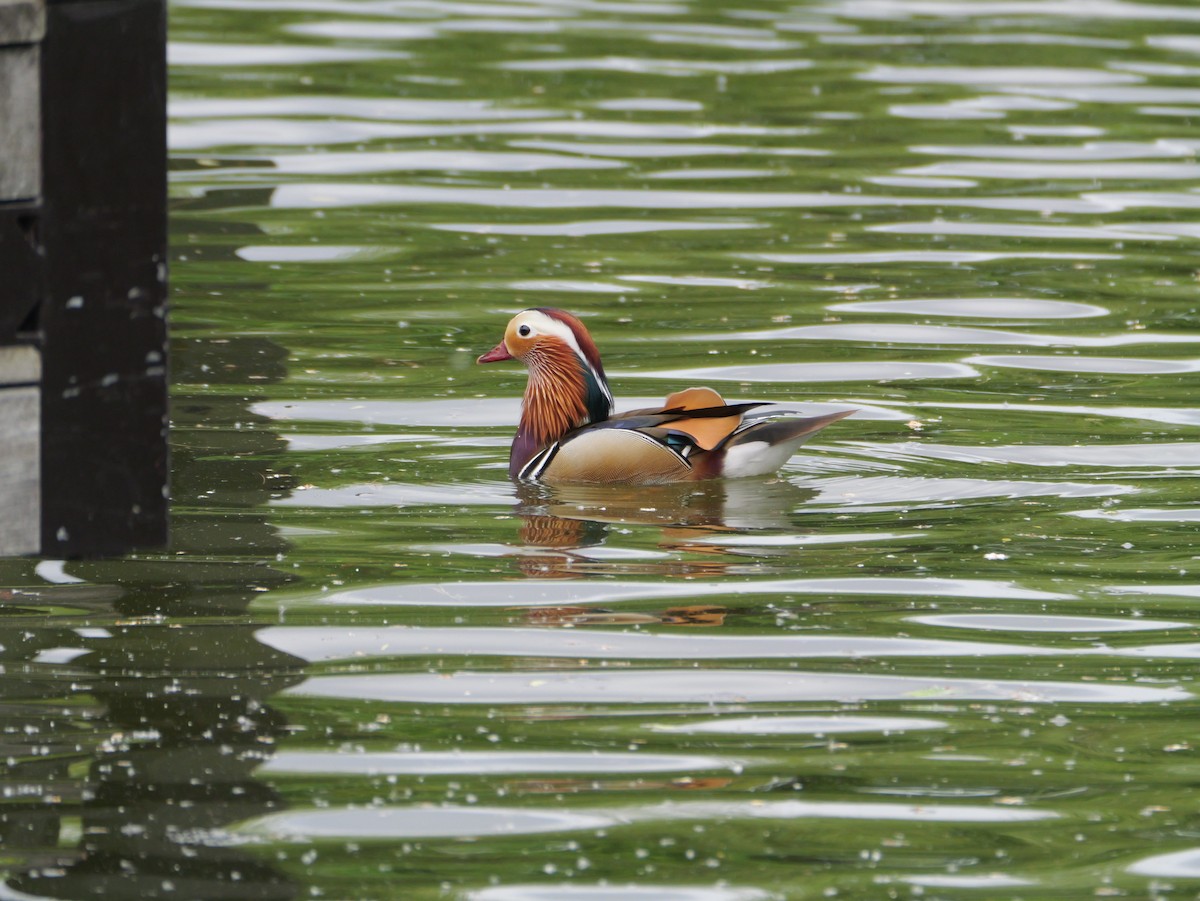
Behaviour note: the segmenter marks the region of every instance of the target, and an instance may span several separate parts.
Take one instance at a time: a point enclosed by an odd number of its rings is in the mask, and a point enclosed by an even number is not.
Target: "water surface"
[[[741,5],[692,0],[175,0],[172,7],[173,546],[110,561],[4,561],[1,585],[4,897],[456,899],[463,901],[746,901],[829,898],[1193,898],[1200,889],[1196,765],[1200,311],[1196,298],[1200,12],[1189,2],[868,0]],[[813,413],[858,408],[790,461],[777,479],[650,489],[517,490],[504,476],[524,375],[515,367],[474,367],[514,311],[537,304],[570,308],[593,329],[621,405],[643,406],[688,383]]]

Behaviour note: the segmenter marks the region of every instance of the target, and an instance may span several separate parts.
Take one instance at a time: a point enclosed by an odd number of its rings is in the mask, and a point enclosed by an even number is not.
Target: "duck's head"
[[[569,351],[585,366],[592,368],[603,378],[603,370],[597,348],[583,323],[575,316],[565,311],[551,308],[532,308],[518,313],[508,324],[502,341],[491,350],[478,358],[477,363],[487,363],[513,359],[519,360],[531,368],[545,360],[563,357]]]
[[[502,341],[477,359],[478,364],[517,359],[529,370],[529,380],[524,397],[524,407],[519,436],[538,448],[559,439],[569,430],[609,418],[612,411],[612,398],[597,348],[583,323],[572,314],[553,308],[535,308],[521,311],[509,322]]]

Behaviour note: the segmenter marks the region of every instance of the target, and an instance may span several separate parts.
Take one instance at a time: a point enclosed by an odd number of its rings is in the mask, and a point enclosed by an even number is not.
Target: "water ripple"
[[[1048,633],[1066,633],[1074,635],[1088,635],[1096,633],[1154,631],[1184,628],[1194,628],[1194,624],[1180,621],[1165,621],[1139,618],[1128,618],[1027,614],[939,614],[908,617],[910,621],[928,625],[989,631],[1006,631]]]
[[[273,190],[269,205],[277,209],[324,209],[348,206],[431,204],[470,205],[496,208],[567,209],[602,208],[644,209],[769,209],[898,206],[957,206],[980,209],[1026,210],[1040,212],[1099,212],[1098,205],[1085,200],[1050,198],[965,197],[943,198],[879,197],[860,194],[761,192],[572,189],[453,187],[426,185],[373,185],[345,183],[286,184]],[[1031,252],[1006,255],[1045,258],[1043,253]]]
[[[1200,360],[1148,359],[1142,358],[1065,355],[1048,356],[1028,354],[1024,355],[980,355],[967,358],[965,362],[980,365],[1036,371],[1122,375],[1148,375],[1186,373],[1200,371]]]
[[[972,447],[910,442],[891,445],[865,443],[861,444],[874,456],[890,457],[894,455],[936,459],[967,463],[1009,463],[1046,467],[1150,468],[1157,469],[1177,467],[1194,468],[1200,466],[1200,443],[1182,441],[1174,443],[1105,444],[1081,445],[1000,445],[985,447]],[[1055,411],[1030,405],[1022,405],[1023,409],[1051,413]],[[996,405],[967,405],[971,408],[996,410]]]
[[[372,629],[325,629],[317,627],[270,627],[256,632],[256,638],[270,647],[312,663],[325,661],[414,656],[510,656],[515,646],[523,657],[552,657],[575,659],[679,660],[855,658],[927,657],[938,656],[1033,656],[1064,653],[1060,650],[1024,645],[948,640],[798,635],[776,636],[736,636],[657,634],[595,630],[579,630],[464,627],[388,627]]]
[[[778,901],[780,896],[762,889],[733,887],[725,884],[709,886],[689,886],[642,883],[638,884],[624,884],[605,881],[599,886],[581,885],[577,882],[547,885],[537,884],[521,884],[491,887],[467,892],[466,901]]]
[[[1085,161],[1078,163],[1032,162],[952,161],[897,170],[907,175],[977,179],[1060,180],[1081,180],[1091,182],[1103,180],[1194,180],[1198,176],[1196,163],[1102,162]],[[1039,231],[1024,233],[1029,237],[1043,236]]]
[[[1016,223],[963,222],[939,220],[931,222],[902,222],[868,227],[870,231],[901,234],[1007,237],[1060,240],[1068,239],[1117,241],[1138,240],[1173,240],[1170,235],[1156,234],[1136,231],[1127,227],[1109,226],[1099,226],[1089,227]],[[926,170],[941,167],[921,167]],[[957,164],[945,164],[952,167]]]
[[[559,111],[513,106],[501,106],[492,101],[451,99],[342,97],[319,95],[280,95],[259,98],[231,97],[179,97],[170,99],[168,110],[171,118],[222,119],[294,116],[350,118],[386,121],[443,121],[457,123],[477,121],[547,118],[562,115]]]
[[[197,43],[172,41],[167,49],[170,66],[187,67],[216,66],[224,67],[293,66],[332,63],[359,62],[388,59],[398,60],[408,58],[408,53],[392,50],[371,50],[352,48],[333,48],[316,46]]]
[[[550,582],[534,580],[427,583],[413,582],[386,584],[312,596],[301,596],[285,602],[273,596],[269,604],[302,605],[310,603],[323,607],[519,607],[564,606],[678,599],[696,597],[815,594],[882,596],[919,594],[934,597],[1051,601],[1072,599],[1073,595],[1027,588],[1002,580],[904,577],[849,577],[805,579],[743,581],[726,578],[719,581],[684,580],[655,582],[622,580],[588,581],[567,579]]]
[[[1101,306],[1073,302],[1014,297],[963,297],[959,298],[882,301],[859,301],[830,305],[827,309],[840,312],[910,313],[915,315],[1015,319],[1052,319],[1085,318],[1106,315],[1109,311]]]
[[[720,335],[693,335],[683,339],[691,341],[731,340],[764,342],[798,340],[824,340],[865,342],[882,344],[973,345],[1010,345],[1066,347],[1112,347],[1143,344],[1200,344],[1200,333],[1157,333],[1141,330],[1098,336],[1037,334],[971,327],[888,323],[839,324],[804,326],[766,330],[725,333]]]
[[[603,142],[527,140],[509,141],[509,146],[527,149],[579,154],[598,157],[668,159],[674,157],[717,156],[738,156],[821,157],[831,155],[829,150],[791,146],[782,147],[738,145],[705,143],[639,141],[635,143],[609,141]]]
[[[762,228],[761,224],[745,220],[639,220],[601,219],[555,223],[502,224],[498,223],[460,223],[431,225],[432,229],[478,234],[573,237],[572,238],[678,231],[717,231]]]
[[[572,59],[554,58],[538,60],[511,61],[497,64],[499,68],[515,71],[538,72],[573,72],[588,71],[617,72],[682,77],[710,74],[747,75],[783,73],[811,68],[813,64],[810,60],[743,60],[715,61],[608,56],[596,58]],[[1131,80],[1135,76],[1125,76]]]
[[[1122,85],[1133,84],[1143,81],[1138,75],[1094,69],[1025,66],[1003,67],[969,66],[900,66],[878,65],[855,76],[863,80],[902,84],[940,84],[991,87],[1058,85]]]
[[[1193,696],[1179,686],[1152,686],[1117,683],[991,680],[744,669],[696,670],[655,669],[560,672],[554,671],[486,673],[460,672],[412,674],[317,676],[283,692],[298,698],[350,699],[394,703],[469,704],[733,704],[812,701],[858,702],[870,700],[978,700],[1029,703],[1157,704],[1193,700]]]
[[[1026,251],[950,251],[906,248],[889,251],[737,254],[742,258],[764,262],[781,263],[791,265],[837,265],[915,263],[945,263],[956,264],[977,263],[1019,259],[1070,260],[1103,260],[1121,259],[1119,254],[1107,254],[1039,251],[1031,249]]]
[[[1072,21],[1078,18],[1080,10],[1075,0],[975,0],[967,5],[955,0],[837,0],[823,8],[842,17],[875,20],[901,21],[922,17],[937,17],[955,20],[1016,16],[1055,17]],[[1200,22],[1200,10],[1186,6],[1133,2],[1125,0],[1093,0],[1087,7],[1088,18],[1098,20],[1192,22]]]
[[[815,363],[780,363],[616,373],[624,377],[696,380],[733,381],[752,383],[775,382],[810,383],[825,382],[888,381],[922,379],[954,379],[979,377],[979,372],[971,367],[960,363],[938,363],[867,361]]]
[[[451,751],[380,751],[349,754],[333,751],[284,750],[268,760],[258,771],[262,775],[303,774],[307,775],[370,776],[393,774],[536,774],[649,773],[739,769],[738,761],[727,758],[682,754],[574,752],[558,751],[471,751],[456,749]]]
[[[654,724],[649,727],[654,732],[689,734],[740,735],[812,735],[818,737],[829,735],[856,734],[877,732],[886,735],[911,731],[947,729],[948,725],[946,721],[911,717],[836,715],[830,716],[808,715],[794,716],[774,715],[745,717],[718,717],[687,723]]]
[[[1024,823],[1057,818],[1052,811],[987,806],[781,800],[713,802],[673,802],[635,807],[542,810],[526,808],[433,806],[314,809],[298,809],[267,815],[241,825],[237,831],[244,835],[294,841],[321,841],[359,839],[434,838],[529,834],[614,828],[641,822],[752,819],[837,819],[976,824]]]

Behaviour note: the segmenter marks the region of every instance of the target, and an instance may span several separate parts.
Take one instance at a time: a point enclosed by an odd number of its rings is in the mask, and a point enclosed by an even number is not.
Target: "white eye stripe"
[[[518,328],[518,332],[527,325],[532,328],[534,334],[544,334],[558,338],[567,344],[588,369],[601,388],[611,410],[613,402],[611,391],[606,382],[584,354],[573,331],[568,325],[537,310],[525,311],[524,320]]]

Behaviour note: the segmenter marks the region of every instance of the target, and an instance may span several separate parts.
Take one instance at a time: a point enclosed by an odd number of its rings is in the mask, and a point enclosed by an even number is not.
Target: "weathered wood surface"
[[[37,43],[43,38],[45,27],[45,5],[43,0],[0,0],[0,45],[23,44]]]
[[[36,219],[36,201],[41,191],[40,42],[44,35],[45,9],[42,0],[0,0],[0,275],[3,298],[0,304],[0,535],[0,555],[36,553],[40,548],[40,354],[34,346],[12,345],[41,300],[39,248],[34,232]]]
[[[40,139],[39,50],[37,45],[44,33],[44,6],[41,0],[0,0],[0,201],[35,198],[40,191]]]
[[[35,554],[40,548],[40,457],[39,448],[40,394],[37,384],[40,377],[40,356],[34,347],[1,347],[0,352],[0,483],[0,493],[4,506],[0,521],[0,554]]]

